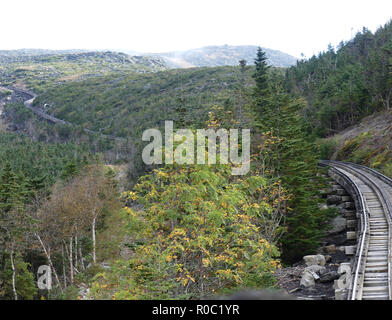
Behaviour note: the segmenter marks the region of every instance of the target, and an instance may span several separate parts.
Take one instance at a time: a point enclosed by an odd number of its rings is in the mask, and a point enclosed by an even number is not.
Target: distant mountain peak
[[[149,55],[159,57],[165,60],[168,66],[172,68],[207,67],[236,65],[238,65],[239,60],[246,60],[249,65],[253,65],[258,46],[250,45],[245,45],[237,46],[225,44],[223,45],[210,46],[182,51],[177,51],[161,53],[148,53],[143,55]],[[288,67],[294,65],[298,59],[295,57],[277,50],[267,48],[263,48],[267,56],[269,64],[276,67]]]

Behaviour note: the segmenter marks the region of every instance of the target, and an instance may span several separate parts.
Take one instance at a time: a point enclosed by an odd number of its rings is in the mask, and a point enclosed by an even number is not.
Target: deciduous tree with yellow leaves
[[[278,249],[265,239],[259,219],[260,215],[272,214],[272,207],[265,201],[256,201],[249,193],[249,186],[254,187],[254,192],[263,193],[266,182],[262,177],[251,177],[236,181],[231,176],[229,166],[179,166],[175,165],[155,170],[153,174],[142,177],[134,190],[125,194],[129,204],[122,211],[128,232],[132,236],[134,255],[129,261],[118,262],[111,272],[98,275],[92,291],[95,298],[134,299],[179,298],[195,298],[242,287],[264,287],[273,285],[273,270],[279,266]],[[135,207],[137,202],[140,209],[132,209],[131,204]]]

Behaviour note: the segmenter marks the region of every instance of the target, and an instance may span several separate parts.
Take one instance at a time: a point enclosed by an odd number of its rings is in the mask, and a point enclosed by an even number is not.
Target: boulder
[[[314,272],[317,276],[316,278],[314,275],[313,275],[316,280],[319,278],[318,275],[319,275],[323,274],[326,270],[327,269],[323,266],[319,265],[312,265],[305,268],[305,271],[308,271],[313,274]]]
[[[315,280],[313,276],[309,271],[305,271],[300,281],[300,285],[306,287],[306,288],[315,286]]]
[[[316,265],[324,266],[326,261],[324,256],[320,254],[316,255],[308,255],[303,257],[303,259],[305,263],[307,266]]]
[[[328,233],[331,234],[339,233],[345,230],[347,224],[346,219],[340,216],[336,216],[338,217],[333,218],[331,222],[332,226]]]

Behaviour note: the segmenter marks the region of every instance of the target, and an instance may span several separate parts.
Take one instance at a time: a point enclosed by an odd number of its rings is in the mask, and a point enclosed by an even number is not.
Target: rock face
[[[320,254],[316,255],[308,255],[303,257],[303,259],[305,263],[307,266],[316,265],[325,266],[326,261],[324,256]]]

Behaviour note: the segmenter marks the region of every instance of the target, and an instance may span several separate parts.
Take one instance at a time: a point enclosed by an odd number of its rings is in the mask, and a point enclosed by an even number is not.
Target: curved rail
[[[357,197],[357,208],[360,213],[361,221],[360,245],[357,249],[357,258],[355,271],[354,275],[354,279],[350,290],[352,290],[351,299],[355,300],[357,290],[355,288],[357,287],[360,268],[364,264],[360,262],[363,260],[363,253],[365,246],[366,235],[368,230],[367,221],[367,216],[368,214],[365,200],[361,191],[356,183],[341,172],[337,170],[333,167],[330,169],[334,170],[335,174],[339,175],[341,179],[345,181],[347,185],[352,188],[351,192],[353,196]],[[327,161],[320,161],[318,165],[326,166],[330,166],[330,163]]]
[[[365,288],[363,284],[366,279],[365,272],[371,268],[366,269],[367,265],[371,265],[368,251],[369,247],[369,243],[382,240],[375,240],[378,236],[372,236],[371,231],[369,226],[370,212],[366,201],[360,188],[350,175],[354,176],[371,189],[380,205],[383,209],[382,211],[385,216],[385,223],[387,226],[387,241],[388,245],[387,250],[387,255],[382,259],[387,261],[387,274],[388,278],[387,282],[388,294],[388,298],[392,299],[391,290],[391,239],[392,193],[385,190],[380,185],[380,180],[392,189],[392,179],[391,179],[372,169],[360,165],[344,162],[321,160],[318,165],[327,166],[345,182],[346,187],[348,186],[352,194],[356,200],[357,209],[360,213],[361,223],[360,239],[355,262],[355,268],[353,280],[349,293],[349,298],[353,300],[358,298],[362,298],[363,289]],[[363,271],[363,281],[359,283],[361,271]],[[370,248],[379,246],[373,243]],[[379,232],[378,230],[372,231],[375,233]],[[365,287],[369,290],[369,287]]]

